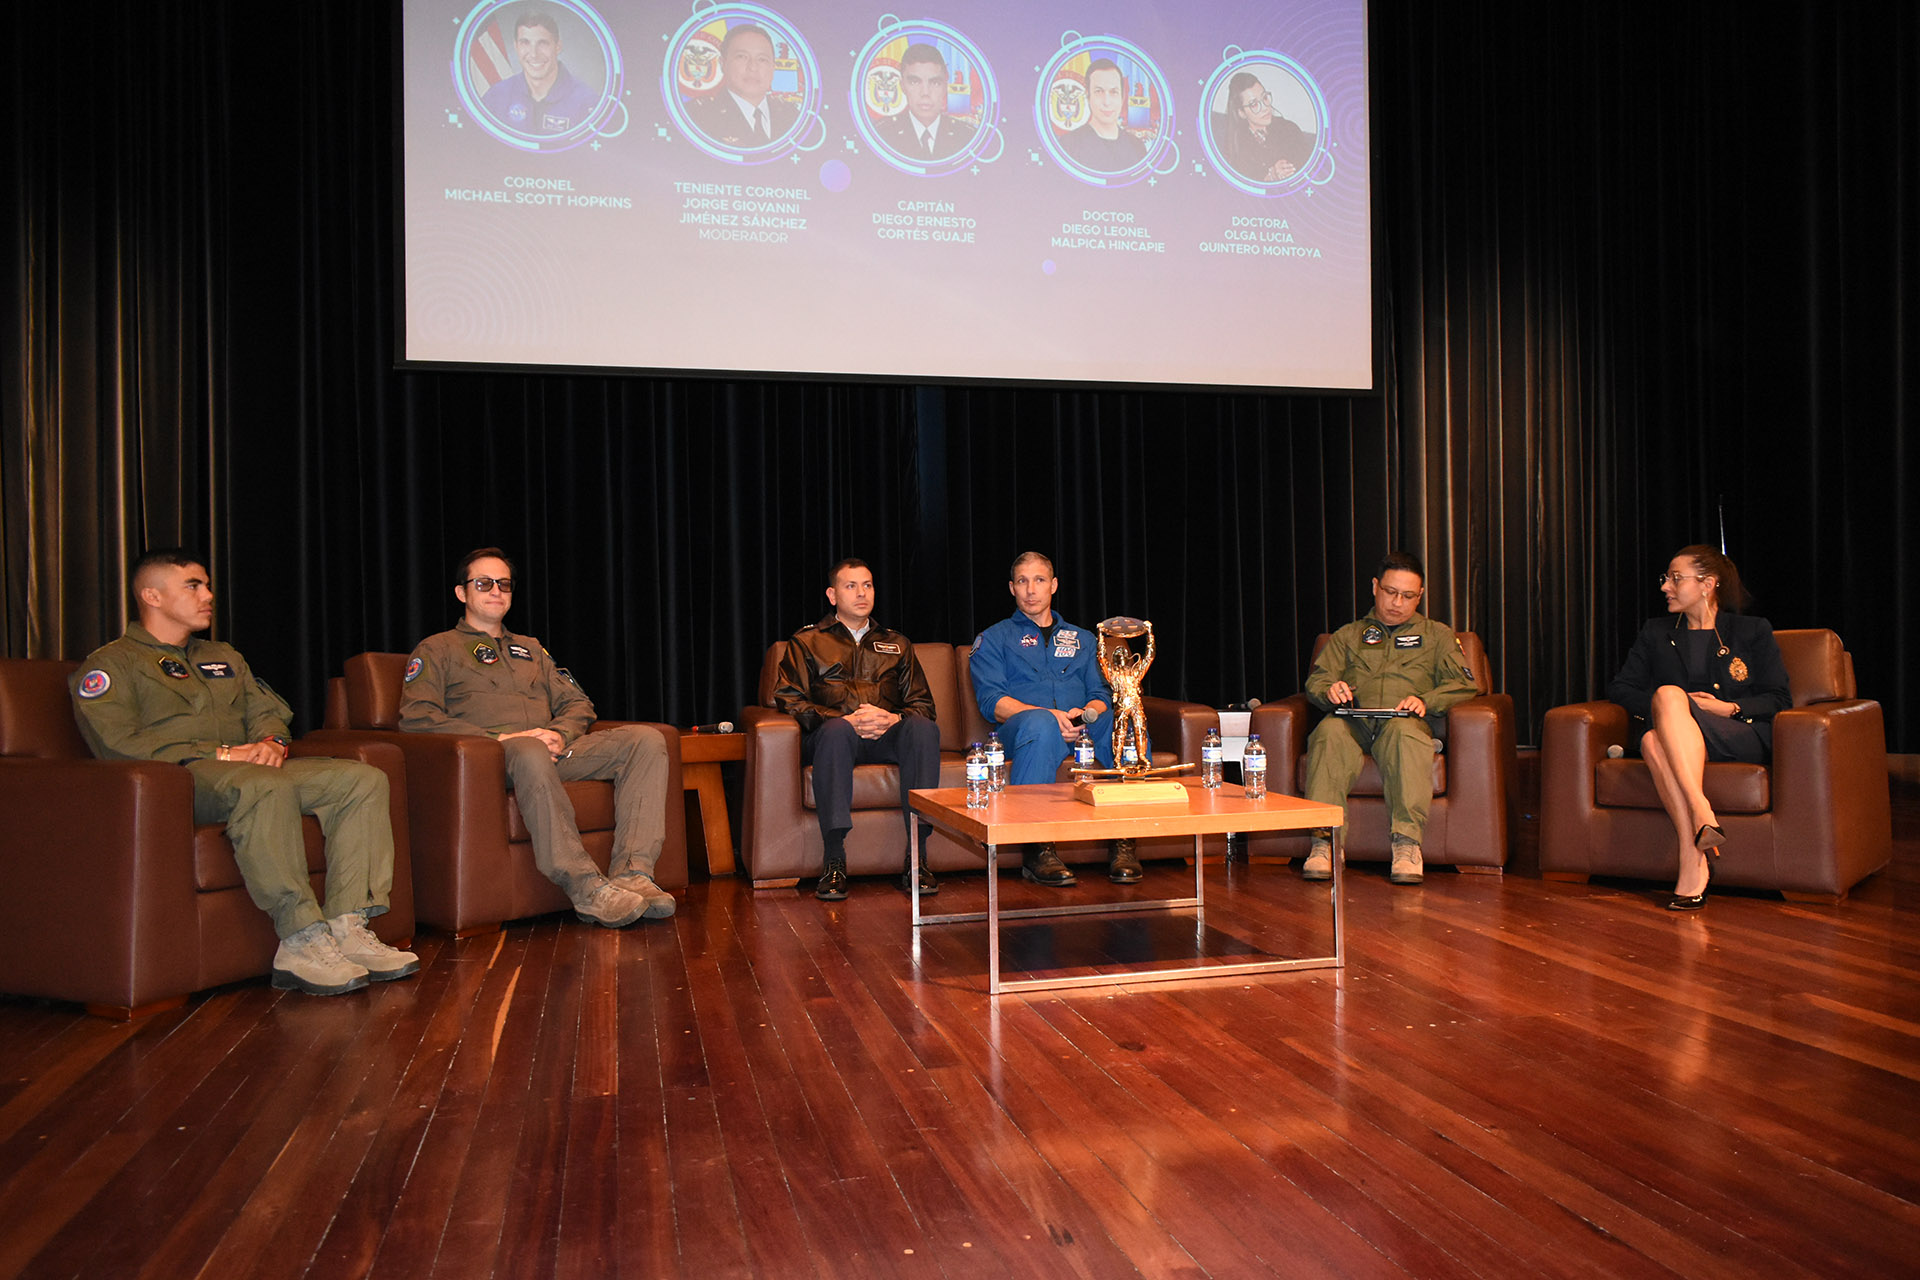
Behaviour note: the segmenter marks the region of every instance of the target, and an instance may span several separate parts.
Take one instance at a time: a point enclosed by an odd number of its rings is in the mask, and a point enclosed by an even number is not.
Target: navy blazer
[[[1704,685],[1687,681],[1676,645],[1677,631],[1686,624],[1678,615],[1662,615],[1646,621],[1622,667],[1607,688],[1608,699],[1625,707],[1631,715],[1650,720],[1651,696],[1658,686],[1673,684],[1688,692],[1708,692],[1739,707],[1735,717],[1754,725],[1770,749],[1772,716],[1791,706],[1788,678],[1770,623],[1766,619],[1722,611],[1717,618],[1717,630],[1728,654],[1712,659],[1711,680]]]

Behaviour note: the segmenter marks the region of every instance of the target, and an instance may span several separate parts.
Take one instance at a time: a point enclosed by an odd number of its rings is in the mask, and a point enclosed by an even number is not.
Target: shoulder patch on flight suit
[[[1399,649],[1413,649],[1423,647],[1423,636],[1416,633],[1394,637],[1394,648]]]
[[[1465,655],[1463,643],[1456,637],[1456,649],[1458,654],[1461,671],[1469,681],[1477,679],[1471,670],[1470,664]]]
[[[1385,639],[1385,634],[1381,628],[1371,624],[1366,629],[1361,638],[1363,644],[1370,645],[1379,645]]]
[[[902,648],[898,643],[884,642],[876,642],[873,647],[875,652],[896,655],[902,654]]]
[[[77,691],[79,696],[84,699],[95,699],[108,692],[112,684],[111,677],[105,670],[96,668],[86,672],[79,683]]]
[[[984,641],[984,632],[977,633],[969,652],[975,655],[979,652]]]
[[[205,677],[211,679],[229,679],[234,678],[234,672],[230,663],[218,661],[207,661],[194,664]]]
[[[170,657],[162,657],[158,659],[158,664],[163,673],[171,677],[184,680],[189,678],[190,674],[186,665]]]
[[[420,674],[423,668],[423,661],[419,656],[413,656],[409,661],[406,667],[402,683],[412,683]]]
[[[576,688],[580,688],[579,682],[573,677],[569,669],[556,666],[555,671],[561,677]]]
[[[508,654],[515,659],[532,660],[531,650],[517,643],[510,643],[507,647]]]
[[[476,642],[471,651],[478,661],[486,665],[496,664],[500,659],[499,653],[491,646],[483,642]]]

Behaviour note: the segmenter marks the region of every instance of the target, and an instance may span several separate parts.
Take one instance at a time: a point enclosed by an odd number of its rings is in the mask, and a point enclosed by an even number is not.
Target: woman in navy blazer
[[[1710,759],[1764,763],[1770,755],[1772,716],[1791,705],[1785,669],[1768,620],[1738,613],[1747,600],[1733,561],[1711,547],[1696,544],[1677,552],[1658,582],[1667,600],[1667,615],[1648,620],[1608,691],[1608,697],[1651,725],[1640,739],[1642,755],[1677,834],[1679,873],[1669,910],[1694,911],[1704,907],[1712,864],[1726,838],[1704,790],[1705,765]]]

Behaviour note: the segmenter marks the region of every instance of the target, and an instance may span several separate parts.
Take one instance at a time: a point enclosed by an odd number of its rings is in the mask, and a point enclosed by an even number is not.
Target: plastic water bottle
[[[985,746],[985,751],[988,768],[988,783],[989,791],[996,794],[1003,791],[1006,784],[1008,769],[1005,751],[996,731],[991,731]]]
[[[966,807],[970,809],[984,808],[988,806],[989,786],[989,769],[986,753],[979,742],[972,742],[965,756],[966,784]]]
[[[1130,769],[1137,767],[1140,762],[1140,750],[1133,733],[1127,732],[1124,739],[1120,764],[1123,769]]]
[[[1204,737],[1201,752],[1200,782],[1203,787],[1209,789],[1220,788],[1222,781],[1223,746],[1219,730],[1210,728]]]
[[[1077,768],[1092,769],[1098,765],[1090,733],[1083,731],[1075,743],[1074,752],[1075,764]]]
[[[1249,737],[1243,753],[1242,768],[1246,798],[1250,800],[1264,799],[1267,788],[1267,752],[1255,733]]]

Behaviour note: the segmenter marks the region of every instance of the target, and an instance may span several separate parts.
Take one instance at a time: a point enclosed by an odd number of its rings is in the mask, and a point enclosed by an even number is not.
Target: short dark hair
[[[723,58],[732,44],[738,37],[749,34],[758,34],[772,46],[777,45],[770,33],[757,24],[747,23],[728,27],[721,43],[721,50]]]
[[[1097,72],[1103,70],[1111,70],[1121,77],[1123,90],[1126,88],[1126,77],[1115,61],[1110,58],[1103,57],[1092,60],[1084,74],[1084,83],[1090,91],[1092,77]]]
[[[517,573],[511,559],[498,547],[489,546],[472,550],[457,562],[456,569],[455,585],[464,586],[469,582],[471,564],[481,558],[495,558],[507,563],[510,578]]]
[[[855,557],[846,557],[836,562],[827,572],[825,585],[830,589],[836,586],[838,574],[846,568],[866,569],[871,573],[871,568],[865,561]]]
[[[1015,558],[1010,566],[1009,575],[1009,580],[1012,581],[1021,565],[1031,560],[1036,560],[1046,565],[1049,578],[1055,576],[1054,563],[1045,555],[1036,551],[1029,550],[1021,553]]]
[[[1383,578],[1386,573],[1394,570],[1410,572],[1419,577],[1424,588],[1425,571],[1421,560],[1409,551],[1390,551],[1383,556],[1376,569],[1374,576],[1377,579]]]
[[[945,74],[948,68],[943,55],[935,45],[923,42],[911,44],[902,56],[900,65],[903,72],[908,65],[919,63],[937,63]]]
[[[149,550],[136,560],[129,575],[129,591],[133,602],[137,607],[139,603],[140,579],[150,570],[164,566],[185,568],[194,565],[205,566],[205,559],[184,547],[173,546]]]
[[[557,42],[560,38],[560,29],[557,20],[551,12],[545,9],[536,7],[523,10],[515,17],[512,30],[516,40],[519,29],[534,27],[543,27],[549,31]]]

